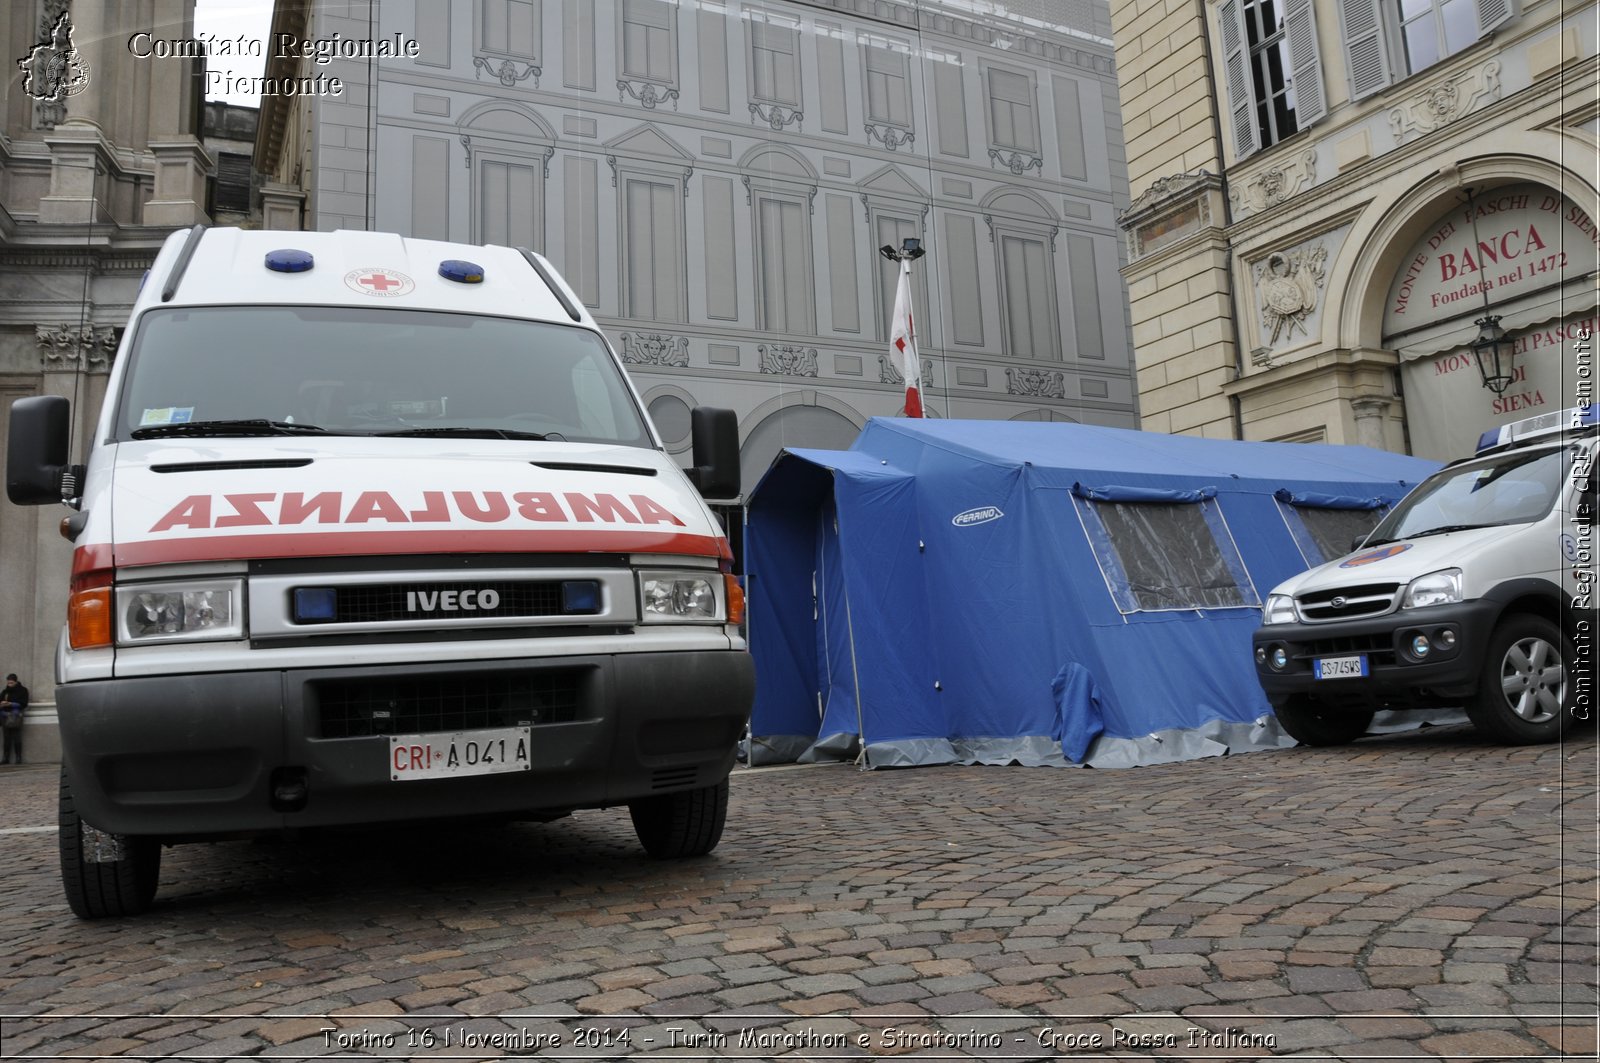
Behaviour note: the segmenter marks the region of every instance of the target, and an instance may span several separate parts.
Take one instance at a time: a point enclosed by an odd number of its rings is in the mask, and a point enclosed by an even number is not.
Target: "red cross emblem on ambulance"
[[[393,297],[406,295],[415,289],[415,282],[406,275],[393,270],[380,267],[365,267],[349,271],[344,277],[344,284],[353,290],[365,295],[380,297]]]

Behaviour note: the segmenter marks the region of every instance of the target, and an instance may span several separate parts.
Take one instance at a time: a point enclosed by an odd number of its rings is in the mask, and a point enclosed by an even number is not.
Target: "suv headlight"
[[[1414,608],[1462,602],[1462,571],[1457,567],[1427,574],[1413,580],[1406,588],[1401,603],[1401,608]]]
[[[666,623],[723,622],[724,609],[718,589],[723,581],[720,573],[703,571],[688,572],[647,571],[639,574],[641,597],[641,618],[643,623]]]
[[[1269,594],[1263,606],[1263,623],[1267,625],[1296,622],[1297,618],[1293,598],[1287,595],[1275,594]]]
[[[239,639],[243,637],[243,583],[239,580],[213,580],[176,583],[119,585],[116,590],[117,608],[117,641],[121,644],[206,640]]]

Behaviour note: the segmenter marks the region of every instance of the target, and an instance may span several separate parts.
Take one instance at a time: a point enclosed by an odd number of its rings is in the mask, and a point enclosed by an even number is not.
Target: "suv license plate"
[[[530,726],[445,733],[389,736],[389,768],[392,782],[478,775],[530,770],[531,766],[529,752],[531,741]]]
[[[1363,654],[1348,656],[1317,658],[1314,663],[1315,678],[1320,680],[1368,676],[1369,672],[1367,656]]]

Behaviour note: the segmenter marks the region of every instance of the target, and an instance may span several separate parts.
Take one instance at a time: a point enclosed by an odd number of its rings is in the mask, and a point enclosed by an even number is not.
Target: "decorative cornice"
[[[675,368],[687,368],[689,364],[688,348],[689,344],[687,337],[652,333],[622,333],[622,360],[628,364]]]
[[[1479,66],[1459,71],[1448,77],[1421,88],[1411,99],[1392,109],[1389,115],[1392,130],[1397,144],[1437,130],[1476,109],[1479,102],[1489,103],[1499,100],[1501,95],[1501,62],[1497,59],[1490,59]]]
[[[527,150],[525,155],[530,159],[537,159],[541,160],[544,179],[549,179],[550,175],[549,165],[555,150],[554,145],[532,140],[525,140],[521,142]],[[473,135],[461,132],[459,139],[465,151],[464,165],[470,170],[472,166]]]
[[[1157,179],[1126,208],[1117,215],[1117,223],[1126,230],[1146,218],[1162,212],[1186,200],[1200,195],[1208,190],[1219,190],[1224,186],[1221,178],[1204,168]]]
[[[816,348],[787,345],[761,344],[757,348],[760,355],[760,371],[765,374],[800,376],[814,378],[819,376]]]
[[[968,41],[983,46],[1007,49],[1051,62],[1072,65],[1108,76],[1114,74],[1110,39],[1093,38],[1103,50],[1093,51],[1067,43],[1067,32],[1084,36],[1091,32],[1090,26],[1070,28],[1056,40],[1049,39],[1047,28],[1031,24],[1027,33],[1018,33],[932,6],[885,0],[806,0],[809,5],[921,32],[931,32]]]

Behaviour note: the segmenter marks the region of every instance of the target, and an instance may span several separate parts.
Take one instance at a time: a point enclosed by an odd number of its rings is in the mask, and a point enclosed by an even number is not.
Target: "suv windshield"
[[[120,398],[115,437],[122,440],[167,435],[347,434],[531,438],[652,446],[646,427],[621,374],[600,337],[587,329],[515,319],[439,312],[341,307],[250,306],[155,309],[142,317]]]
[[[1404,498],[1374,530],[1366,546],[1452,530],[1535,522],[1549,513],[1566,479],[1572,455],[1568,448],[1511,451],[1486,461],[1448,468],[1430,477]]]

